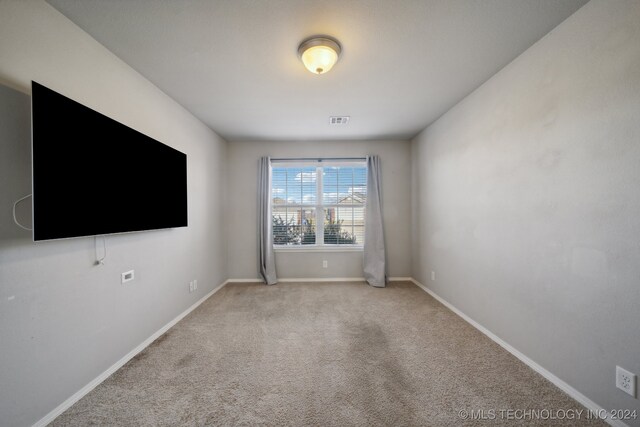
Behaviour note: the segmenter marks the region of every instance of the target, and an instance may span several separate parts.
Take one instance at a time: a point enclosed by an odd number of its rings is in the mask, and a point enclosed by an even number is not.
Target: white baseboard
[[[362,277],[341,278],[337,277],[328,277],[326,278],[278,278],[278,282],[286,283],[295,282],[339,282],[343,281],[348,282],[360,282],[366,280]],[[253,278],[251,279],[230,279],[226,282],[231,283],[263,283],[264,281],[258,278]]]
[[[207,294],[152,335],[101,374],[54,409],[33,425],[33,427],[43,427],[47,425],[105,380],[153,342],[181,320],[211,296],[231,281],[227,280]]]
[[[485,335],[552,383],[589,410],[596,414],[606,414],[605,422],[612,426],[619,427],[628,427],[626,424],[618,420],[612,419],[611,414],[599,405],[594,402],[546,369],[522,353],[481,325],[427,287],[416,280],[412,278],[410,280],[446,307]]]
[[[284,278],[278,279],[278,282],[286,283],[289,282],[363,282],[366,280],[362,277],[352,277],[348,278],[332,277],[327,277],[323,278]]]
[[[247,279],[229,279],[224,283],[261,283],[265,282],[261,279],[259,278],[249,278]]]
[[[411,277],[387,277],[388,281],[393,282],[406,281],[410,281],[415,283]]]
[[[278,282],[288,283],[289,282],[362,282],[366,281],[364,277],[350,277],[346,278],[342,277],[326,277],[324,278],[279,278]],[[231,279],[227,280],[227,283],[261,283],[264,281],[259,278],[252,278],[250,279]],[[413,281],[412,277],[389,277],[388,280],[391,281]]]

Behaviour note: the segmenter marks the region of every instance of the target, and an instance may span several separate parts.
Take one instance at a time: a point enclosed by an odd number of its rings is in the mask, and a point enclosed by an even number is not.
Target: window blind
[[[335,163],[326,162],[310,164],[290,163],[282,163],[272,164],[272,208],[274,245],[279,246],[313,245],[318,246],[337,246],[341,245],[360,246],[364,243],[364,226],[366,195],[366,166],[363,162]]]

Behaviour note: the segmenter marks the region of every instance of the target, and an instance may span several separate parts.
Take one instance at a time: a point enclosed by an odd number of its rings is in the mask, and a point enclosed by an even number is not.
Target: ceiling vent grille
[[[350,116],[330,116],[329,120],[329,124],[332,125],[345,125],[349,122]]]

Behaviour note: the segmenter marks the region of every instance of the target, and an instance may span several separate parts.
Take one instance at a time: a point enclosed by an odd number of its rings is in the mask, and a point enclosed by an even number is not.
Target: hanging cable
[[[95,264],[96,266],[100,265],[104,265],[104,261],[107,257],[106,238],[103,234],[102,236],[96,236],[94,237],[95,249],[96,260]],[[103,247],[103,256],[99,258],[98,251],[98,244],[97,242],[99,237],[102,237]]]
[[[28,231],[32,231],[33,229],[34,228],[30,228],[23,226],[25,225],[20,224],[16,216],[16,209],[18,204],[24,200],[32,196],[32,194],[29,194],[17,200],[13,205],[13,219],[16,225],[17,225],[21,228]]]

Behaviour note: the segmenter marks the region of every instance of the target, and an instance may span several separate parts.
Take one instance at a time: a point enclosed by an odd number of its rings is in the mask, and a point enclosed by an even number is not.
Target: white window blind
[[[366,166],[364,162],[339,163],[333,164],[322,161],[320,166],[313,164],[301,164],[273,163],[272,168],[272,205],[274,245],[279,246],[362,246],[364,242],[364,222],[366,195]]]

